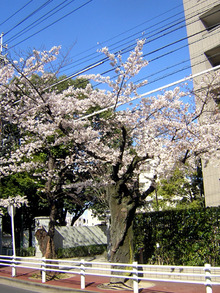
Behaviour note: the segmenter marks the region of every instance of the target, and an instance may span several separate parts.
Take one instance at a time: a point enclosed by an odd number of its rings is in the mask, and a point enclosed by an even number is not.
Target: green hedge
[[[136,260],[146,263],[170,265],[191,265],[202,266],[206,263],[209,263],[213,266],[220,266],[220,208],[206,208],[204,209],[198,209],[176,210],[143,214],[138,214],[135,219],[134,228],[134,245]]]
[[[103,253],[107,250],[107,246],[105,245],[91,245],[87,246],[83,246],[67,248],[59,248],[57,251],[57,258],[64,258],[81,257],[92,256],[99,255]]]

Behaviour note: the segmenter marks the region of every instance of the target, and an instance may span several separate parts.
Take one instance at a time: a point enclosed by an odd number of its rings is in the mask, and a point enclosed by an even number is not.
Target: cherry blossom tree
[[[132,224],[135,213],[149,194],[153,192],[156,186],[156,180],[168,177],[177,168],[186,168],[186,162],[192,167],[202,155],[203,160],[214,158],[219,158],[218,144],[219,140],[219,112],[217,104],[213,103],[215,96],[212,90],[219,81],[219,73],[213,75],[212,83],[202,82],[200,91],[195,92],[181,92],[178,87],[155,96],[142,98],[138,104],[132,108],[111,113],[107,120],[101,119],[97,122],[97,116],[93,122],[101,124],[102,130],[95,140],[91,140],[87,145],[87,153],[96,160],[93,172],[98,175],[101,183],[105,185],[106,197],[111,216],[111,260],[116,263],[121,262],[129,263],[133,258],[132,251]],[[121,57],[110,53],[106,47],[102,50],[110,59],[117,75],[115,80],[98,75],[91,75],[86,77],[101,83],[107,84],[111,90],[105,93],[105,97],[118,104],[128,102],[134,97],[138,97],[137,89],[144,84],[132,84],[132,79],[147,63],[142,58],[142,51],[143,41],[139,41],[134,51],[130,55],[124,64]],[[148,179],[148,186],[141,188],[138,177],[144,173]],[[185,102],[190,94],[196,95],[197,105]],[[202,124],[197,121],[202,117]],[[100,96],[100,91],[95,94]],[[212,109],[209,108],[212,103]]]
[[[21,59],[12,63],[8,63],[5,67],[1,68],[1,117],[5,122],[16,126],[19,130],[19,142],[15,141],[13,146],[4,151],[4,156],[1,157],[1,176],[6,177],[14,173],[26,171],[34,175],[37,180],[45,187],[41,189],[42,195],[46,194],[47,202],[50,209],[50,219],[48,233],[48,241],[46,253],[46,257],[51,258],[55,257],[55,253],[53,239],[58,210],[60,211],[60,205],[66,198],[70,202],[74,202],[79,206],[85,201],[85,197],[84,187],[81,183],[80,176],[86,177],[86,170],[77,171],[77,158],[80,157],[78,145],[74,141],[74,124],[73,117],[77,117],[78,113],[83,109],[82,89],[77,89],[78,85],[74,86],[75,82],[66,90],[61,90],[60,86],[56,86],[51,90],[45,90],[54,78],[54,74],[51,74],[44,71],[46,66],[56,59],[59,52],[59,48],[55,47],[49,51],[39,52],[35,50],[32,56],[25,60]],[[85,88],[88,82],[80,80]],[[83,126],[82,121],[75,127]],[[93,101],[86,106],[94,105]],[[90,91],[90,85],[86,91]],[[91,196],[87,197],[91,201]]]
[[[26,197],[18,195],[14,197],[10,197],[6,199],[0,199],[0,206],[6,208],[11,207],[9,206],[13,206],[15,208],[20,208],[23,204],[28,205],[28,201],[27,201]],[[0,210],[0,213],[3,214],[3,212],[4,211]]]
[[[117,109],[119,105],[128,103],[135,98],[139,98],[138,89],[147,82],[134,83],[134,78],[147,63],[143,58],[142,49],[145,41],[139,40],[135,48],[124,62],[121,55],[111,54],[106,47],[102,51],[109,59],[117,75],[115,79],[99,75],[90,75],[83,78],[105,84],[105,89],[93,89],[90,83],[83,89],[77,89],[72,86],[60,93],[56,89],[44,90],[44,86],[36,87],[30,81],[33,74],[37,72],[46,83],[51,76],[44,71],[45,64],[55,58],[59,50],[55,48],[48,52],[41,52],[34,51],[34,55],[26,61],[16,79],[12,79],[15,73],[13,65],[9,64],[1,69],[1,108],[4,112],[5,119],[19,126],[22,134],[22,142],[7,157],[1,158],[1,176],[6,176],[12,172],[18,172],[22,170],[35,170],[36,178],[40,177],[45,183],[44,191],[47,195],[51,208],[49,232],[50,240],[49,246],[51,249],[54,232],[56,205],[56,199],[69,193],[76,196],[89,189],[93,189],[105,197],[111,216],[111,261],[129,263],[133,260],[132,237],[132,226],[134,215],[148,195],[154,191],[156,179],[169,176],[176,167],[181,167],[186,161],[193,164],[195,157],[202,157],[208,161],[210,156],[218,157],[219,127],[219,108],[214,105],[210,113],[208,105],[213,99],[212,94],[204,94],[203,90],[199,92],[200,102],[197,107],[185,102],[184,98],[188,93],[181,92],[179,88],[172,89],[158,95],[140,99],[139,103],[126,109]],[[148,185],[140,189],[139,178],[144,172],[148,179]],[[198,123],[198,119],[203,114],[203,124]],[[91,109],[95,109],[95,113],[91,113]]]

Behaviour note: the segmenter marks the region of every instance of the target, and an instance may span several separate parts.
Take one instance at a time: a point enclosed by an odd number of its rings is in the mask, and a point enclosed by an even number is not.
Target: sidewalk
[[[47,283],[42,284],[40,279],[34,279],[32,275],[39,273],[39,271],[33,269],[21,268],[17,267],[17,276],[13,278],[11,276],[11,267],[0,267],[0,283],[7,283],[16,287],[16,286],[24,288],[37,288],[37,292],[42,292],[43,289],[47,289],[49,293],[50,292],[57,292],[61,291],[66,292],[94,292],[101,293],[99,292],[113,293],[118,292],[123,293],[127,293],[130,291],[125,289],[116,290],[112,290],[101,288],[103,283],[104,284],[109,282],[109,278],[96,276],[86,276],[86,287],[84,291],[80,289],[80,275],[67,275],[67,278],[51,280],[46,282]],[[205,285],[201,285],[182,283],[160,282],[145,281],[139,283],[140,293],[205,293],[206,291]],[[212,287],[213,293],[220,293],[220,286],[215,285]]]

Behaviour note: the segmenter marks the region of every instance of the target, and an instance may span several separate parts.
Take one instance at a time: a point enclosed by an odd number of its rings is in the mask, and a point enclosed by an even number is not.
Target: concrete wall
[[[60,227],[56,227],[55,238],[55,247],[58,248],[68,248],[80,246],[96,245],[107,244],[107,238],[105,234],[102,229],[98,226],[88,226],[74,227],[62,226]]]
[[[95,245],[107,244],[107,237],[105,231],[107,227],[95,226],[83,226],[79,227],[65,226],[57,226],[55,230],[54,243],[55,241],[55,249],[62,248],[68,248],[80,246]],[[49,217],[35,217],[35,232],[39,229],[44,228],[47,232],[49,221]],[[43,257],[39,247],[37,239],[35,237],[36,257]]]

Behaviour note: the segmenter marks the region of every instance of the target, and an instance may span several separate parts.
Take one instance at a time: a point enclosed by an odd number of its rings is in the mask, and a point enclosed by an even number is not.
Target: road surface
[[[3,293],[35,293],[38,291],[33,291],[26,289],[19,288],[10,286],[8,285],[0,284],[0,292]]]

